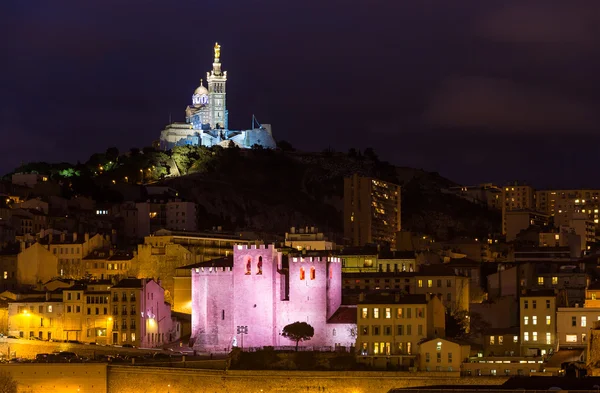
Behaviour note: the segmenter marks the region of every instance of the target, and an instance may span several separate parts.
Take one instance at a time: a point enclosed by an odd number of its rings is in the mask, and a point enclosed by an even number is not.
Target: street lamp
[[[237,326],[237,334],[241,335],[241,348],[243,352],[243,341],[244,341],[243,337],[248,334],[248,326]]]

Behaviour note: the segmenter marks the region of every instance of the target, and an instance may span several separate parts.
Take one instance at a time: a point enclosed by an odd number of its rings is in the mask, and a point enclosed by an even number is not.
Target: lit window
[[[552,344],[552,337],[550,332],[547,332],[546,335],[546,344]]]
[[[385,308],[385,318],[387,319],[391,319],[391,308]]]
[[[558,277],[554,276],[552,278],[552,285],[557,285],[558,283]]]
[[[419,279],[418,282],[418,287],[421,288],[423,287],[423,280]]]
[[[8,273],[9,272],[5,271],[3,273],[3,278],[6,279],[8,278]]]
[[[311,280],[315,280],[316,275],[315,268],[313,267],[311,267],[310,272],[310,278]]]
[[[376,319],[380,318],[379,317],[379,308],[374,308],[373,311],[373,317]]]
[[[544,285],[544,277],[540,277],[542,276],[538,277],[538,285]]]
[[[524,325],[528,325],[529,319],[529,317],[527,316],[525,316],[523,317],[524,321]]]
[[[431,280],[427,280],[427,287],[430,288],[433,286],[433,281]]]
[[[577,335],[575,334],[568,334],[566,335],[566,339],[565,341],[569,343],[576,343],[577,341]]]
[[[48,305],[47,307],[47,311],[48,313],[52,313],[53,311],[53,307],[52,305]]]
[[[246,270],[245,275],[251,275],[251,259],[252,258],[248,257],[246,265]],[[301,274],[303,274],[303,268],[301,268]],[[303,279],[302,277],[301,279]]]
[[[581,327],[586,327],[587,325],[587,317],[585,316],[581,316]]]
[[[262,268],[263,264],[262,260],[262,256],[259,256],[259,258],[257,264],[257,275],[262,275]],[[311,271],[311,276],[314,275],[314,272]],[[314,277],[310,278],[313,279],[314,279]]]
[[[436,349],[437,351],[441,351],[442,347],[442,342],[440,341],[438,341],[436,345]]]
[[[518,336],[516,335],[514,336],[513,337],[513,341],[514,343],[518,343]]]
[[[524,341],[527,342],[529,341],[529,334],[528,332],[524,332]]]
[[[498,345],[503,345],[503,336],[498,336]]]
[[[537,341],[537,332],[532,332],[532,341],[538,342]]]
[[[303,267],[301,267],[300,270],[300,280],[305,280],[305,271]]]
[[[551,316],[546,316],[546,325],[551,325]]]
[[[495,336],[490,336],[490,337],[489,341],[490,345],[495,345]]]
[[[533,325],[537,325],[537,316],[532,316],[532,323]]]
[[[397,318],[403,318],[403,310],[402,308],[398,308],[397,311]],[[600,321],[600,317],[599,315],[599,319]]]
[[[369,318],[368,317],[368,309],[366,308],[362,308],[362,314],[361,312],[362,318],[363,319]]]

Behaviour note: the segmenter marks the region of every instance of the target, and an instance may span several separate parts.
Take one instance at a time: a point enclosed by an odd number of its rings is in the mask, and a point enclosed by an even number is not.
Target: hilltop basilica
[[[214,145],[220,145],[228,148],[232,142],[241,148],[250,148],[255,144],[267,148],[275,148],[276,144],[272,135],[271,126],[267,124],[261,125],[253,120],[253,129],[240,131],[230,130],[228,126],[228,111],[226,107],[226,93],[227,71],[222,71],[220,59],[221,46],[215,42],[213,69],[207,73],[207,87],[203,86],[203,80],[192,96],[192,104],[186,108],[186,123],[171,123],[161,132],[160,141],[161,149],[170,149],[175,146],[190,145],[200,145],[210,147]]]

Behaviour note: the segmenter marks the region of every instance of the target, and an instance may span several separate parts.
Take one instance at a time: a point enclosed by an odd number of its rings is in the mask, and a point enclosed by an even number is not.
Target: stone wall
[[[108,393],[151,393],[168,392],[173,393],[202,392],[206,393],[221,392],[241,393],[254,392],[319,392],[354,393],[385,393],[394,388],[440,385],[499,385],[507,381],[506,377],[459,377],[459,372],[424,372],[420,373],[398,372],[316,372],[282,371],[196,371],[177,369],[125,366],[108,366]]]
[[[259,392],[324,392],[357,393],[385,393],[395,388],[441,385],[500,385],[506,381],[506,377],[459,377],[458,373],[430,372],[413,373],[403,372],[320,372],[278,371],[245,371],[197,370],[151,367],[106,365],[97,363],[77,364],[62,364],[24,363],[0,365],[0,371],[7,372],[19,383],[19,393],[73,392],[88,393],[148,393],[229,392],[236,393]]]
[[[23,364],[0,364],[0,371],[9,373],[17,383],[19,393],[75,392],[84,393],[107,393],[107,364],[39,364],[25,363]]]

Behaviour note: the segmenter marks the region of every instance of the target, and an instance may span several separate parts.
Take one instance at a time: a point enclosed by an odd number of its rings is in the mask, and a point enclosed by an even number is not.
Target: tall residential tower
[[[344,238],[354,246],[362,246],[369,243],[383,243],[394,244],[396,232],[401,231],[401,193],[400,186],[395,184],[368,177],[362,177],[355,174],[352,176],[344,179]]]

